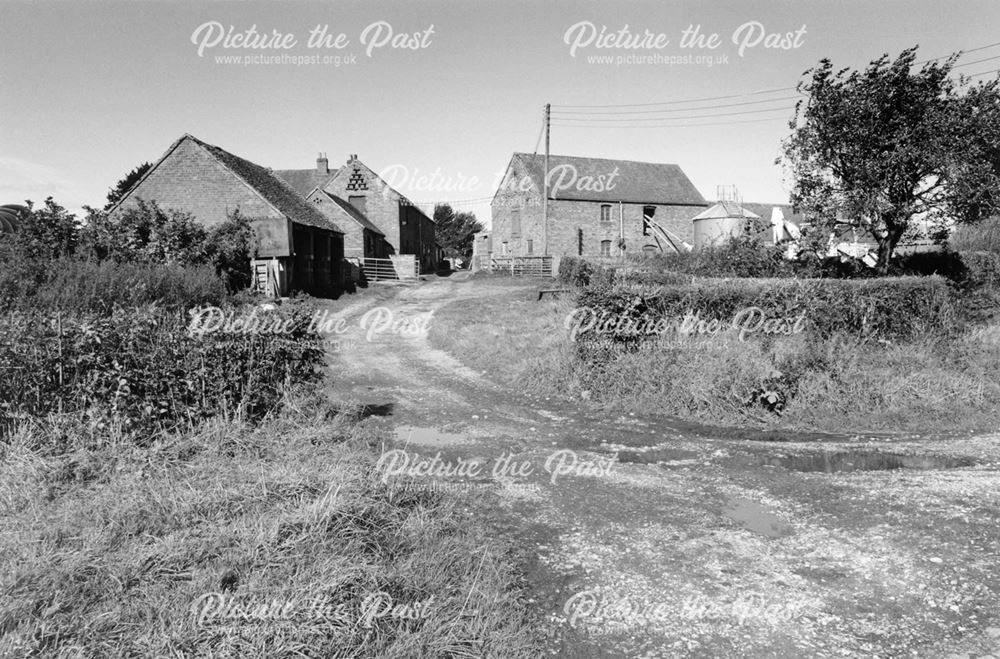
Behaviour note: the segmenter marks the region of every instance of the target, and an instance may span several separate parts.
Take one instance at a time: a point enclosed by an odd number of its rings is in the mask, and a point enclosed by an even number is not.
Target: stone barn
[[[186,134],[170,146],[168,150],[109,212],[114,215],[136,205],[138,200],[155,201],[160,207],[189,213],[199,222],[209,227],[224,222],[235,210],[250,219],[255,230],[257,242],[254,266],[257,285],[272,295],[287,295],[290,290],[302,290],[321,295],[329,293],[342,285],[344,250],[344,233],[336,224],[270,170]]]
[[[624,253],[660,252],[660,247],[653,234],[649,218],[690,244],[693,238],[692,218],[709,206],[678,165],[619,160],[549,155],[547,253],[557,259],[561,256],[618,257]],[[492,202],[492,256],[536,256],[545,254],[545,231],[543,226],[544,156],[540,154],[514,153]]]
[[[303,196],[314,200],[320,197],[314,194],[316,188],[340,200],[344,200],[369,221],[383,235],[385,255],[415,255],[422,270],[432,271],[436,268],[435,255],[435,222],[403,195],[394,189],[353,154],[340,169],[330,170],[327,158],[321,154],[315,169],[293,170],[278,170],[274,172]],[[331,208],[325,201],[320,201],[321,206]]]
[[[308,194],[307,199],[344,231],[344,258],[354,259],[373,258],[387,259],[391,251],[383,232],[363,214],[345,200],[317,187]]]

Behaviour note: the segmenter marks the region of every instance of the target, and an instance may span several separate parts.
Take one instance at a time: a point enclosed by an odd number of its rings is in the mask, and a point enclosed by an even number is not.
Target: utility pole
[[[542,210],[543,218],[543,255],[548,256],[548,205],[549,183],[548,177],[549,173],[550,128],[550,104],[545,104],[544,120],[545,142],[544,164],[543,166],[544,186]]]

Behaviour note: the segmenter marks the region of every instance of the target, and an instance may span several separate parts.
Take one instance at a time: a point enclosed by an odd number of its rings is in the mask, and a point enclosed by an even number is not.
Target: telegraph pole
[[[548,205],[549,183],[548,179],[549,169],[550,129],[550,104],[545,104],[544,120],[545,142],[544,164],[543,166],[544,186],[542,212],[543,216],[543,255],[548,256]]]

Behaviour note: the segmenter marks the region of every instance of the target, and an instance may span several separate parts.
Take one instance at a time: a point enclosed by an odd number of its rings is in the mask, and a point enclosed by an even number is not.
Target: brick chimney
[[[328,160],[325,153],[320,152],[316,161],[317,171],[321,174],[329,174]]]

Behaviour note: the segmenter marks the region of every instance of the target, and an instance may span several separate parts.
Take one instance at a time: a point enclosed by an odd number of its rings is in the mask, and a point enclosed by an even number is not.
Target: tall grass
[[[956,228],[948,240],[950,246],[953,250],[960,251],[978,252],[982,251],[1000,253],[1000,216],[993,216],[976,224],[968,225],[961,225]]]
[[[522,598],[521,582],[506,560],[512,549],[504,538],[489,537],[464,506],[445,494],[394,490],[379,479],[369,447],[386,439],[372,429],[336,418],[326,403],[287,406],[285,413],[255,428],[224,420],[204,422],[195,432],[168,436],[143,450],[124,441],[59,455],[44,450],[52,441],[28,425],[0,447],[0,656],[9,657],[324,657],[538,657]],[[244,610],[270,602],[293,603],[288,618],[270,621],[246,616],[199,618],[199,600],[213,593],[230,597]],[[364,611],[365,598],[380,593],[395,605],[425,604],[424,612],[413,618]]]

